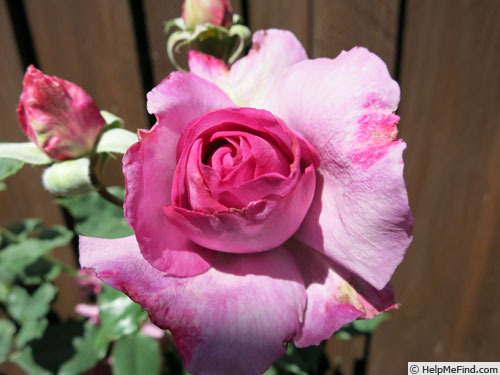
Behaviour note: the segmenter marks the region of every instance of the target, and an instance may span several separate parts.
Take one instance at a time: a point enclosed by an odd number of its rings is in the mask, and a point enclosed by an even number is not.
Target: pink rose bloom
[[[158,122],[150,131],[140,131],[140,141],[130,148],[124,158],[126,185],[125,215],[136,235],[116,240],[81,237],[80,265],[94,269],[103,281],[124,292],[146,309],[155,324],[171,331],[188,371],[197,374],[261,374],[286,351],[286,342],[302,347],[319,344],[345,324],[360,318],[370,318],[395,306],[389,281],[412,239],[412,221],[403,176],[403,141],[396,140],[398,116],[394,115],[399,101],[399,85],[391,79],[385,63],[364,48],[355,48],[332,59],[308,59],[304,50],[293,34],[279,29],[255,32],[252,51],[229,69],[222,61],[196,52],[190,53],[190,73],[174,72],[148,94],[148,111],[156,115]]]
[[[195,26],[201,24],[209,23],[220,26],[228,27],[232,22],[232,9],[229,0],[185,0],[182,9],[183,7],[182,17],[188,27]]]
[[[62,160],[81,157],[91,151],[100,132],[105,125],[105,121],[92,99],[83,89],[72,83],[54,76],[45,75],[31,65],[28,68],[23,81],[23,90],[17,110],[19,123],[22,129],[32,141],[50,157],[55,160]]]

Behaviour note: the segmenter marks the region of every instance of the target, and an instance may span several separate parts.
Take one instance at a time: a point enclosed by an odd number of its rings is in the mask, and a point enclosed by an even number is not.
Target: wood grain
[[[124,119],[127,127],[132,130],[146,125],[145,99],[141,88],[140,75],[130,12],[127,1],[97,0],[68,0],[63,2],[55,0],[26,1],[26,7],[40,63],[46,73],[57,75],[81,85],[94,99],[100,108],[110,110]]]
[[[166,43],[167,39],[163,32],[164,28],[164,22],[174,18],[180,17],[182,13],[182,6],[183,0],[171,0],[167,1],[161,0],[144,0],[144,10],[149,41],[150,46],[151,58],[153,66],[153,72],[155,84],[158,84],[163,78],[167,77],[169,73],[175,69],[170,62],[167,56],[166,49]]]
[[[411,204],[415,218],[415,239],[393,281],[397,295],[403,306],[383,328],[376,332],[372,346],[373,356],[369,374],[403,373],[408,361],[497,361],[500,353],[500,292],[498,280],[500,273],[499,209],[500,205],[500,68],[500,3],[496,1],[409,1],[401,71],[402,101],[400,108],[402,136],[408,143],[405,172]]]
[[[19,220],[26,218],[41,218],[45,225],[64,224],[64,222],[60,208],[55,204],[55,199],[41,187],[41,174],[44,169],[40,167],[34,168],[25,166],[19,173],[7,179],[7,190],[0,192],[0,226],[7,226]],[[12,28],[8,16],[5,0],[0,0],[0,41],[3,57],[0,61],[0,77],[2,81],[0,88],[0,110],[2,117],[0,124],[0,142],[23,142],[28,139],[20,129],[17,120],[16,109],[22,88],[23,71]],[[54,306],[55,311],[64,319],[74,315],[73,309],[78,301],[78,290],[72,279],[64,274],[56,279],[55,283],[59,291]],[[54,254],[57,258],[70,265],[75,265],[75,260],[71,246],[66,246],[55,250]],[[13,375],[25,373],[13,363],[7,362],[0,365],[0,373]]]
[[[314,0],[252,0],[248,2],[249,4],[249,21],[252,32],[260,29],[277,28],[291,30],[301,42],[311,56],[312,51],[311,38],[313,32],[311,22],[311,5]]]
[[[52,74],[76,83],[85,89],[92,97],[100,109],[109,110],[125,120],[125,127],[130,130],[148,127],[145,106],[145,96],[142,89],[140,72],[131,16],[128,1],[98,0],[68,0],[63,2],[56,0],[26,1],[26,9],[41,67],[48,74]],[[124,185],[120,162],[114,162],[106,171],[105,179],[107,183]]]
[[[399,0],[376,0],[372,1],[358,0],[313,0],[313,43],[312,54],[316,57],[335,57],[343,50],[348,50],[357,45],[366,47],[371,51],[377,54],[388,64],[390,70],[393,74],[396,52],[398,26]]]
[[[1,210],[0,225],[5,226],[23,218],[34,217],[40,217],[45,223],[50,224],[62,223],[62,217],[59,209],[54,205],[52,196],[43,190],[41,183],[41,173],[43,169],[39,167],[34,168],[26,165],[17,175],[10,177],[6,181],[8,187],[6,191],[0,192],[0,204]],[[22,89],[23,70],[7,11],[6,2],[2,0],[0,4],[0,41],[3,56],[0,60],[0,75],[2,82],[0,86],[0,110],[2,117],[0,124],[0,142],[24,142],[28,140],[18,124],[16,110]]]

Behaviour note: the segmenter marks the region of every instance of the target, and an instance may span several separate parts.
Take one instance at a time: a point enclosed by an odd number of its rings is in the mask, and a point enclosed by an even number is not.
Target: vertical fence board
[[[110,110],[124,119],[127,128],[133,130],[140,127],[146,127],[145,101],[142,90],[132,23],[128,1],[94,0],[81,1],[77,0],[58,1],[56,0],[26,1],[26,7],[40,63],[46,73],[57,75],[81,85],[94,99],[100,108]]]
[[[19,220],[26,218],[40,218],[45,225],[64,224],[64,222],[60,208],[55,204],[55,198],[42,188],[41,175],[43,168],[26,166],[17,174],[6,179],[7,190],[0,192],[0,225],[7,226]],[[21,130],[17,121],[16,108],[22,88],[23,71],[10,22],[8,16],[5,0],[0,0],[0,44],[2,48],[3,57],[0,61],[0,75],[2,82],[0,86],[0,110],[2,117],[0,124],[0,142],[23,142],[28,140]],[[78,298],[77,289],[71,278],[61,275],[55,282],[59,289],[58,296],[55,305],[55,310],[63,317],[71,316]],[[75,261],[70,245],[56,250],[54,255],[67,264],[74,265]],[[9,368],[8,373],[13,370]]]
[[[498,361],[500,336],[500,294],[498,283],[500,259],[498,210],[500,206],[500,119],[498,106],[500,95],[500,22],[500,3],[496,1],[426,1],[410,0],[408,4],[401,72],[402,102],[400,109],[403,138],[409,143],[405,156],[407,185],[415,219],[415,238],[405,260],[396,273],[394,284],[402,309],[375,334],[370,374],[404,373],[409,361]]]
[[[48,74],[53,74],[76,83],[81,86],[93,97],[99,108],[111,111],[124,119],[126,129],[148,128],[145,106],[145,99],[142,87],[132,21],[128,1],[96,0],[81,1],[77,0],[68,0],[63,2],[55,0],[26,1],[26,8],[41,68]],[[106,171],[105,181],[109,183],[124,183],[119,162],[114,162]]]
[[[168,59],[166,51],[166,37],[163,31],[164,27],[163,22],[181,16],[183,0],[172,0],[168,1],[160,0],[144,0],[145,14],[152,61],[154,78],[155,84],[157,84],[171,72],[175,69]]]
[[[250,25],[253,31],[270,28],[279,28],[291,30],[301,42],[310,55],[311,53],[311,31],[312,25],[310,24],[311,16],[311,0],[275,0],[271,1],[267,0],[253,0],[249,2],[249,17]]]
[[[352,1],[332,0],[313,0],[311,13],[312,25],[310,25],[312,34],[310,50],[313,57],[335,57],[343,50],[348,50],[357,45],[366,47],[373,52],[377,53],[387,64],[390,71],[394,74],[398,31],[399,0],[382,0],[372,1],[356,0]],[[332,338],[328,343],[327,350],[329,358],[335,373],[345,375],[357,373],[362,373],[366,342],[362,336],[349,341],[340,341]]]
[[[2,0],[0,4],[0,43],[3,55],[0,61],[0,75],[2,82],[0,86],[0,110],[2,117],[0,124],[0,142],[24,142],[28,139],[21,130],[17,120],[16,109],[22,88],[22,82],[23,72],[21,62],[17,51],[16,44],[7,11],[6,3]],[[22,218],[31,217],[39,217],[49,224],[61,223],[62,219],[59,209],[52,204],[53,198],[42,189],[40,177],[42,169],[25,166],[17,175],[10,177],[6,181],[8,187],[6,191],[0,192],[0,204],[2,215],[0,215],[0,225],[8,225]]]
[[[348,50],[357,45],[366,47],[371,51],[377,54],[388,64],[390,71],[394,73],[398,26],[399,0],[377,0],[373,1],[357,0],[346,1],[342,0],[313,0],[313,55],[317,57],[335,57],[343,50]]]

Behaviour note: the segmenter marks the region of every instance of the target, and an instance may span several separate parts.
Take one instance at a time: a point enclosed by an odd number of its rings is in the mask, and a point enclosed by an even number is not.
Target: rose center
[[[214,133],[202,153],[202,158],[203,164],[212,169],[219,179],[231,184],[240,184],[244,182],[258,177],[264,174],[277,173],[283,176],[287,176],[290,172],[290,166],[291,160],[280,150],[279,146],[257,135],[253,134],[237,132],[226,132]]]

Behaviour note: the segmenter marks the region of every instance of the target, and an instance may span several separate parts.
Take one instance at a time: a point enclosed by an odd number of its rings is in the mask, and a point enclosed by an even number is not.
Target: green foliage
[[[123,209],[107,201],[94,192],[87,194],[69,198],[60,199],[59,203],[69,211],[76,221],[75,230],[78,234],[102,238],[118,238],[131,235],[133,232],[126,222],[123,215]],[[117,196],[124,197],[124,190],[120,188],[109,188],[111,193]]]
[[[32,340],[42,337],[49,324],[48,320],[44,318],[29,320],[22,325],[17,335],[16,340],[16,347],[23,347]]]
[[[48,374],[69,375],[80,374],[95,366],[106,355],[109,343],[105,342],[100,345],[96,344],[96,335],[98,327],[88,322],[84,324],[80,322],[69,321],[61,324],[55,324],[48,327],[43,336],[30,342],[28,346],[11,355],[10,359],[30,374]]]
[[[17,280],[25,285],[37,285],[55,279],[61,271],[61,266],[49,260],[50,258],[46,256],[53,248],[63,246],[69,243],[74,234],[62,226],[44,227],[39,220],[31,219],[26,219],[15,224],[7,229],[0,228],[1,239],[0,262],[0,301],[4,301],[8,293],[9,285],[13,283]]]
[[[104,119],[107,125],[103,128],[102,133],[103,133],[111,129],[120,128],[124,127],[123,126],[123,120],[119,117],[112,113],[101,109],[100,113],[101,115]]]
[[[130,131],[123,129],[115,127],[103,132],[96,148],[96,152],[101,153],[115,153],[124,154],[130,146],[138,141],[137,135]]]
[[[109,286],[103,284],[101,292],[98,297],[99,312],[101,327],[99,334],[101,340],[111,341],[119,339],[124,336],[132,334],[138,331],[141,325],[147,317],[147,313],[142,311],[140,306],[131,300],[125,294]]]
[[[389,315],[387,313],[383,313],[378,315],[371,319],[363,319],[357,320],[351,323],[344,326],[339,330],[335,333],[334,337],[341,340],[350,340],[353,336],[357,336],[367,334],[372,332],[385,320],[389,319]]]
[[[51,283],[42,284],[31,296],[25,289],[17,285],[12,287],[7,297],[7,310],[10,316],[14,318],[18,323],[22,325],[31,321],[44,317],[48,312],[50,303],[55,296],[57,291],[55,287]]]
[[[15,337],[16,351],[9,356],[9,360],[14,361],[29,374],[50,374],[46,367],[41,366],[36,357],[38,353],[31,347],[47,336],[47,332],[52,330],[48,317],[50,306],[57,293],[57,288],[50,282],[60,273],[62,266],[58,261],[51,258],[49,254],[53,248],[68,244],[73,237],[73,233],[61,226],[45,227],[38,219],[27,219],[16,223],[8,228],[0,228],[0,306],[11,321],[1,321],[0,331],[2,331],[0,355],[2,362],[9,351],[13,336]]]
[[[6,360],[7,356],[10,351],[13,336],[16,330],[15,325],[8,320],[2,319],[0,322],[0,363],[2,363]]]
[[[49,157],[32,142],[14,143],[0,143],[0,158],[4,158],[16,160],[27,163],[35,165],[40,165],[49,164],[53,161]]]
[[[141,333],[137,333],[123,338],[115,343],[112,350],[113,360],[113,375],[127,375],[146,374],[151,375],[160,374],[161,366],[161,354],[158,341],[151,338]]]
[[[16,339],[16,346],[21,347],[33,339],[41,337],[48,325],[48,321],[44,317],[49,311],[51,302],[57,293],[57,289],[50,283],[42,284],[31,296],[23,287],[16,285],[13,286],[7,296],[6,304],[8,313],[21,327]]]
[[[318,346],[313,346],[301,349],[297,348],[292,344],[288,344],[287,352],[283,357],[278,360],[266,371],[264,375],[298,375],[323,374],[328,369],[329,365],[325,353],[326,340]]]
[[[67,361],[63,363],[59,370],[58,375],[68,375],[79,374],[95,366],[99,361],[105,357],[109,346],[109,342],[98,342],[97,338],[98,328],[97,326],[87,321],[84,326],[84,332],[83,336],[76,335],[71,343],[74,350],[74,355]]]
[[[27,375],[51,375],[51,373],[42,367],[37,364],[33,358],[33,353],[31,347],[25,347],[25,348],[12,354],[9,358],[13,362],[26,371]]]

